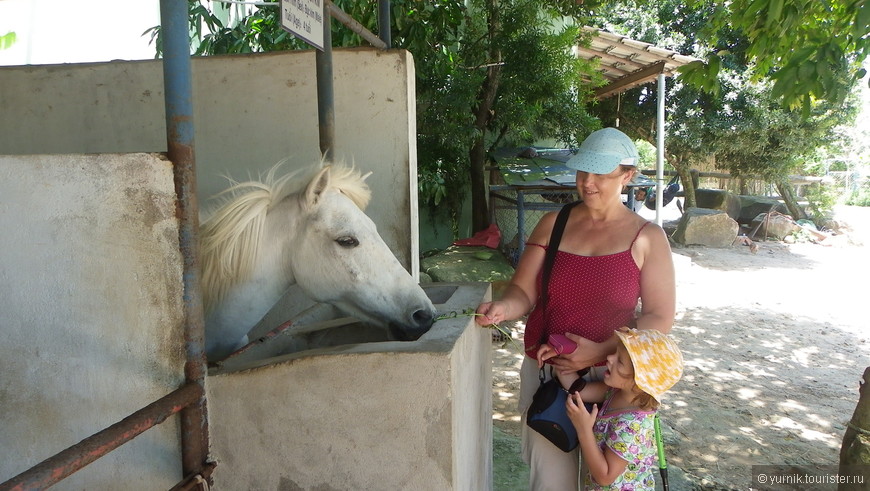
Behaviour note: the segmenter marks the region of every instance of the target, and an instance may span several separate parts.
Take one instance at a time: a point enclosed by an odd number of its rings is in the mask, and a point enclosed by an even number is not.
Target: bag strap
[[[564,230],[571,211],[581,201],[575,201],[564,205],[558,214],[552,230],[550,239],[546,250],[542,272],[542,284],[540,298],[545,314],[549,296],[548,290],[550,275]]]

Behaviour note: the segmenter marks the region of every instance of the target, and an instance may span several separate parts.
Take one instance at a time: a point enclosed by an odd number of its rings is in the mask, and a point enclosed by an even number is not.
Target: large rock
[[[742,224],[750,224],[759,214],[774,211],[788,215],[788,210],[784,203],[776,199],[768,197],[744,195],[739,196],[741,207],[739,217],[735,219]]]
[[[741,200],[738,196],[731,192],[726,190],[712,189],[698,189],[695,191],[697,207],[699,208],[719,210],[726,212],[733,220],[738,220],[741,210]]]
[[[736,239],[739,227],[736,221],[723,211],[710,209],[696,208],[687,209],[681,219],[673,236],[675,242],[685,245],[700,245],[719,248],[730,247]]]
[[[752,222],[752,228],[757,230],[754,235],[756,237],[771,238],[781,240],[802,228],[790,216],[779,213],[761,213],[754,218]]]

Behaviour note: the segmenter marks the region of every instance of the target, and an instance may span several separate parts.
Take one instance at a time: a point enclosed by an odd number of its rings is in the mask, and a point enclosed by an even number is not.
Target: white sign
[[[292,34],[318,49],[323,50],[324,15],[323,0],[280,0],[281,14],[281,27]]]

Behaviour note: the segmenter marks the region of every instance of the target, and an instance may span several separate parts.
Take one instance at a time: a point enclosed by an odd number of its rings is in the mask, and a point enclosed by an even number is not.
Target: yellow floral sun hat
[[[621,340],[627,351],[634,367],[634,376],[637,387],[661,402],[661,396],[674,385],[681,377],[683,369],[683,357],[676,343],[671,337],[653,329],[645,329],[641,330],[624,327],[614,332]]]

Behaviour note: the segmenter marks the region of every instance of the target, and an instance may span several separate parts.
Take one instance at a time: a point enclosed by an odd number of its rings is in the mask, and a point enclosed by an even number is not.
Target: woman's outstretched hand
[[[493,324],[498,324],[508,319],[506,316],[508,308],[506,303],[502,301],[494,301],[480,304],[475,313],[480,314],[474,317],[478,325],[487,326]]]

